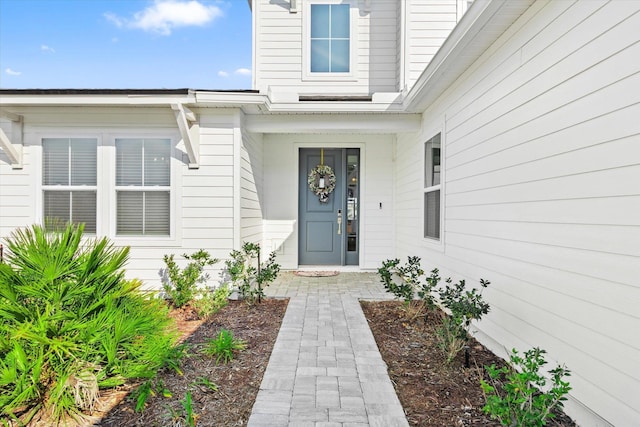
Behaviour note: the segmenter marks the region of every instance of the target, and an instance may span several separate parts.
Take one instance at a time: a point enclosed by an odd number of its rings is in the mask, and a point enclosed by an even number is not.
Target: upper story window
[[[440,216],[441,186],[440,174],[441,170],[441,135],[440,132],[425,143],[424,180],[424,238],[440,239],[440,231],[441,227]]]
[[[310,72],[315,73],[350,73],[350,51],[351,47],[350,32],[350,4],[312,4],[310,8]]]
[[[97,182],[97,139],[85,138],[44,138],[42,141],[43,159],[42,187],[43,191],[43,216],[46,229],[53,229],[58,226],[71,222],[76,224],[85,223],[85,233],[96,233],[96,204]]]
[[[117,196],[116,221],[116,235],[155,235],[166,236],[170,235],[170,173],[171,143],[170,139],[119,138],[115,140],[116,150],[116,192]]]

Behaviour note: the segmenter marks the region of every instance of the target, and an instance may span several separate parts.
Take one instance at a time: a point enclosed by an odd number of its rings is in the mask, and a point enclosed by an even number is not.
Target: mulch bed
[[[148,399],[144,412],[135,412],[135,403],[131,393],[105,415],[95,425],[104,427],[137,426],[152,427],[185,425],[185,412],[181,402],[190,389],[193,401],[193,412],[197,415],[196,423],[197,427],[220,426],[245,426],[248,420],[287,306],[288,300],[266,299],[252,307],[241,301],[230,301],[228,306],[205,322],[194,320],[187,310],[173,315],[179,320],[179,330],[189,336],[186,340],[189,356],[184,359],[181,368],[183,375],[179,375],[174,371],[162,370],[157,378],[172,395],[169,399],[158,393]],[[201,354],[204,344],[216,336],[222,328],[229,330],[238,338],[246,341],[247,347],[228,364],[217,364],[215,359]],[[218,391],[213,391],[203,385],[194,385],[203,376],[218,386]]]
[[[421,318],[409,321],[400,301],[371,302],[363,301],[361,304],[383,358],[388,367],[389,374],[411,426],[501,426],[482,411],[485,401],[479,382],[480,375],[484,375],[482,366],[494,364],[501,366],[505,362],[472,338],[470,342],[470,368],[464,368],[464,352],[459,353],[457,359],[446,365],[444,353],[437,347],[437,336],[435,331],[439,321],[434,313],[425,320]],[[564,414],[558,414],[557,418],[549,422],[547,426],[575,426],[572,420]]]

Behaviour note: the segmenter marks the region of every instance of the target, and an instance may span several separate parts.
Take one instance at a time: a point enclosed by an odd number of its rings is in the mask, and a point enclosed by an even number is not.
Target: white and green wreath
[[[312,169],[308,176],[308,182],[310,190],[319,197],[319,201],[322,203],[327,203],[329,199],[329,194],[335,189],[336,181],[336,177],[331,167],[327,165],[318,165]]]

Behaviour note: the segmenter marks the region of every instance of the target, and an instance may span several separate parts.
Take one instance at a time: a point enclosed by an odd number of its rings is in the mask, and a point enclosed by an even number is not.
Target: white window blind
[[[169,139],[145,139],[135,138],[127,139],[116,139],[116,165],[117,219],[116,223],[118,235],[162,235],[166,236],[170,234],[170,167],[171,145]]]
[[[43,158],[43,215],[46,229],[52,230],[69,222],[76,223],[85,223],[85,233],[96,233],[97,154],[97,140],[88,138],[44,138],[42,142]]]

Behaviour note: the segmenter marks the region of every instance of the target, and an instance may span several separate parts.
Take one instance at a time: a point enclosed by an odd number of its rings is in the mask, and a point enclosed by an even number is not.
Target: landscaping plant
[[[461,350],[465,348],[469,337],[469,330],[472,320],[478,320],[485,314],[489,313],[489,304],[483,300],[481,292],[476,289],[467,290],[464,279],[454,285],[449,277],[445,281],[446,285],[442,288],[439,284],[441,280],[438,268],[433,269],[423,282],[422,277],[426,272],[420,267],[420,257],[408,257],[407,263],[401,267],[399,259],[385,260],[378,272],[385,289],[399,299],[403,300],[405,307],[405,311],[410,319],[414,319],[424,313],[433,311],[438,307],[442,308],[441,315],[442,322],[438,330],[440,345],[446,355],[447,364],[451,362]],[[491,283],[481,278],[480,282],[483,289]]]
[[[245,242],[242,247],[242,250],[235,250],[231,252],[230,259],[225,262],[229,276],[234,284],[238,287],[238,291],[242,299],[244,299],[250,304],[259,303],[264,297],[264,287],[275,280],[280,269],[280,265],[275,262],[276,254],[272,251],[265,263],[261,263],[260,258],[261,250],[259,244],[249,242]]]
[[[534,348],[525,352],[523,358],[514,348],[510,357],[510,364],[499,369],[493,363],[490,367],[485,367],[489,375],[490,383],[481,379],[481,386],[487,402],[483,409],[488,414],[505,426],[545,426],[547,420],[554,417],[553,409],[562,409],[565,396],[571,389],[569,383],[563,379],[571,374],[565,366],[559,366],[549,371],[551,381],[551,385],[547,388],[547,377],[539,372],[546,362],[544,355],[546,351],[538,348]]]
[[[181,255],[186,259],[190,261],[185,268],[181,269],[174,259],[174,255],[164,255],[163,259],[166,266],[165,273],[163,280],[163,288],[174,307],[180,308],[190,303],[195,299],[198,289],[198,283],[204,283],[209,278],[204,272],[205,266],[216,264],[219,260],[212,258],[208,252],[202,249],[191,255],[185,254]]]
[[[57,232],[48,232],[40,225],[15,231],[6,242],[5,262],[0,265],[0,417],[24,425],[36,419],[53,426],[64,422],[67,417],[81,419],[84,412],[92,412],[98,396],[98,389],[120,385],[133,378],[152,378],[159,367],[165,362],[175,343],[175,335],[168,332],[170,321],[165,304],[158,300],[145,298],[139,291],[141,283],[135,280],[126,280],[123,269],[128,257],[128,248],[114,248],[107,239],[83,240],[83,226],[69,225]]]
[[[191,303],[200,318],[207,318],[218,312],[228,304],[228,299],[231,294],[227,283],[221,285],[213,290],[209,289],[205,289],[200,292],[200,296],[195,298]]]
[[[470,335],[469,330],[472,320],[480,320],[483,315],[488,313],[490,309],[489,304],[483,300],[482,292],[475,288],[468,290],[466,288],[465,280],[461,280],[456,284],[452,284],[451,278],[447,278],[445,288],[438,291],[440,303],[449,313],[442,313],[442,325],[437,330],[440,343],[440,347],[445,351],[447,363],[451,362],[461,350],[465,348]],[[484,290],[490,283],[488,280],[480,279],[481,286]]]
[[[216,338],[209,340],[204,350],[204,353],[210,356],[216,357],[216,363],[220,362],[227,363],[233,360],[235,352],[243,350],[246,348],[246,342],[243,340],[235,338],[232,332],[223,328]]]

